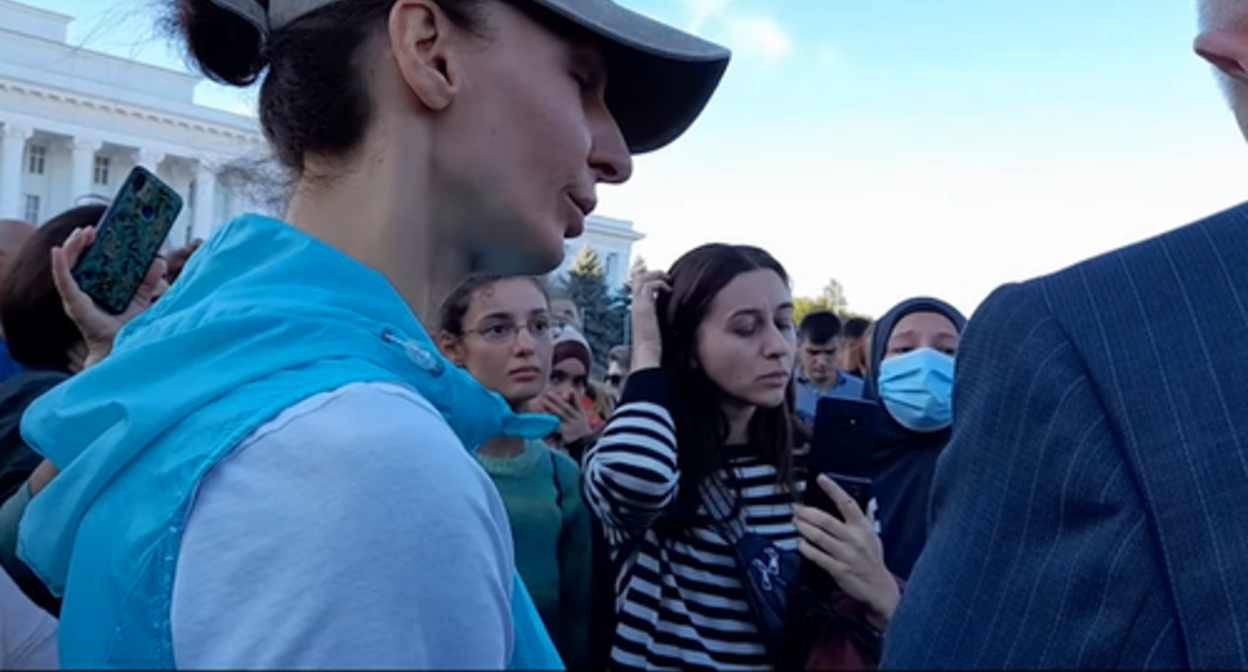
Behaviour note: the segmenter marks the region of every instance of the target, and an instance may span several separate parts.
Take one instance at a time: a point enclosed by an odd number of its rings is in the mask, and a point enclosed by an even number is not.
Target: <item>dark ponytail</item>
[[[179,0],[172,23],[184,38],[190,56],[209,79],[219,83],[240,87],[252,85],[268,65],[262,36],[257,27],[208,0]],[[257,0],[259,4],[267,10],[268,0]]]

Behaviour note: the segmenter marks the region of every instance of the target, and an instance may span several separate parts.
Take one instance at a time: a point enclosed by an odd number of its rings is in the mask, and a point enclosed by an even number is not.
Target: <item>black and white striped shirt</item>
[[[709,669],[726,670],[767,669],[771,666],[740,580],[731,545],[718,530],[694,528],[690,537],[667,538],[655,523],[676,501],[679,479],[674,421],[664,404],[669,395],[665,374],[655,369],[631,375],[623,402],[609,420],[599,441],[584,457],[584,479],[587,501],[600,519],[609,540],[613,559],[625,549],[636,548],[635,560],[625,560],[617,586],[618,622],[611,655],[614,666],[627,669]],[[781,549],[796,549],[799,536],[792,522],[794,497],[778,487],[775,468],[754,457],[740,457],[728,462],[749,530],[769,538]]]

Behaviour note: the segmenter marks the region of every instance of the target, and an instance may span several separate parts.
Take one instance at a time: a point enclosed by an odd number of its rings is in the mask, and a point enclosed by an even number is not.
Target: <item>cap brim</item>
[[[709,102],[727,68],[731,54],[726,48],[681,31],[607,0],[529,0],[605,40],[609,73],[606,101],[632,153],[639,154],[662,148],[682,135],[695,121]]]

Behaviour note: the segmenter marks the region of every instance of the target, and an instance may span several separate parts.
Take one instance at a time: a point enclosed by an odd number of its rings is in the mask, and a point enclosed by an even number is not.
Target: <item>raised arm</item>
[[[661,367],[662,339],[654,302],[658,294],[669,289],[663,272],[648,272],[632,279],[633,370],[625,387],[620,404],[607,423],[597,443],[586,454],[583,462],[586,501],[602,523],[606,534],[614,547],[645,533],[675,499],[679,480],[675,426],[670,411],[672,400],[670,385]]]

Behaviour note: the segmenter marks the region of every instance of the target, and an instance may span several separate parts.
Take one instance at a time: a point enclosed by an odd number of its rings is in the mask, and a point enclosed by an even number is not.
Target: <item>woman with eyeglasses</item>
[[[474,455],[501,493],[515,539],[515,563],[568,669],[586,668],[590,617],[591,517],[580,495],[580,469],[574,461],[540,439],[500,436],[484,443]],[[531,277],[474,276],[454,290],[440,310],[438,344],[448,359],[471,374],[483,386],[501,395],[512,409],[519,411],[548,391],[556,342],[548,296],[540,281]]]

